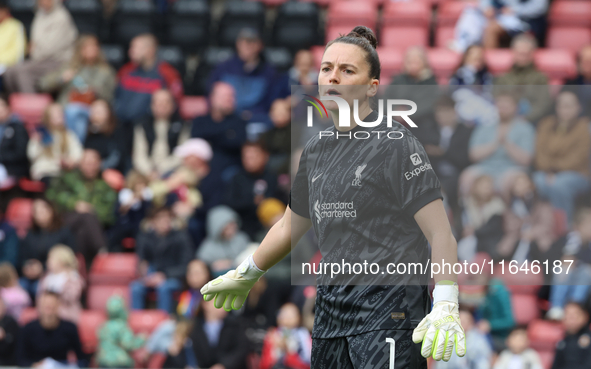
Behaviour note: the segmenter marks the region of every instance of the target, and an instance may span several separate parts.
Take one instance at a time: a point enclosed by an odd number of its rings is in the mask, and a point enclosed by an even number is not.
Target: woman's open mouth
[[[326,95],[333,96],[340,96],[341,94],[340,92],[335,89],[330,89],[326,91]]]

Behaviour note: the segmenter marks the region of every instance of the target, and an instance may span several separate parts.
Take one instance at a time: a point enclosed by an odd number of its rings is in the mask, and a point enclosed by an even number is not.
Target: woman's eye
[[[323,72],[327,72],[331,69],[329,67],[325,67],[323,68],[322,69]]]
[[[348,74],[352,74],[353,72],[353,71],[349,69],[345,69],[344,72],[344,73]]]

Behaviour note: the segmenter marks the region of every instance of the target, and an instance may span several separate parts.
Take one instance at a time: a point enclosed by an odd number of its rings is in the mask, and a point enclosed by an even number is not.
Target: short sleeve
[[[309,208],[309,202],[308,179],[306,164],[307,152],[305,149],[301,156],[297,173],[294,180],[290,194],[289,205],[292,211],[301,216],[310,219]]]
[[[438,199],[442,199],[441,186],[423,147],[416,138],[410,134],[406,133],[405,137],[393,144],[386,162],[385,175],[390,191],[393,195],[400,210],[411,218],[416,212],[429,203]]]

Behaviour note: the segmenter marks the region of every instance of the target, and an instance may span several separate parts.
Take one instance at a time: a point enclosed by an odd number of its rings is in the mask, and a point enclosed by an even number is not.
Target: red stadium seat
[[[421,46],[426,47],[428,46],[429,36],[428,28],[411,26],[407,27],[395,26],[386,26],[381,29],[379,43],[381,46],[386,47],[397,48],[403,51],[412,46]]]
[[[549,12],[549,24],[552,26],[563,26],[574,27],[578,26],[583,27],[591,27],[591,2],[587,1],[555,1],[551,6]]]
[[[130,306],[129,301],[130,301],[129,290],[128,286],[116,285],[92,285],[88,288],[87,297],[87,305],[88,309],[93,310],[106,311],[106,304],[109,298],[114,295],[120,295],[125,301],[128,308]]]
[[[95,257],[90,270],[89,280],[91,285],[121,285],[126,286],[136,278],[136,274],[138,263],[138,256],[134,253],[109,253],[107,254],[100,254]]]
[[[10,95],[9,102],[12,111],[20,117],[26,125],[31,126],[40,124],[45,110],[50,103],[51,105],[52,99],[49,94],[36,94],[14,93]]]
[[[431,18],[431,11],[430,4],[426,2],[401,2],[387,1],[384,5],[382,20],[382,24],[386,26],[391,26],[395,25],[400,26],[421,26],[429,29]]]
[[[378,10],[375,3],[364,1],[333,1],[329,6],[327,17],[327,26],[351,26],[349,32],[355,25],[364,25],[374,30],[376,27],[378,16]]]
[[[19,179],[19,186],[23,191],[28,192],[38,193],[42,193],[46,190],[46,186],[43,182],[39,181],[34,181],[23,177]]]
[[[437,26],[445,26],[454,27],[457,21],[462,13],[466,7],[475,6],[479,5],[477,1],[442,1],[439,5],[437,16]]]
[[[147,366],[148,369],[161,369],[167,357],[166,354],[160,353],[155,353],[151,355],[149,360]]]
[[[381,63],[381,79],[384,80],[388,79],[389,80],[395,75],[401,72],[403,65],[403,52],[399,49],[396,48],[378,47],[377,50]],[[381,85],[385,84],[382,80]]]
[[[339,37],[339,36],[348,34],[356,25],[357,24],[351,24],[347,25],[335,25],[327,27],[325,36],[326,38],[326,43],[327,43]]]
[[[564,50],[546,49],[536,50],[535,61],[536,66],[550,78],[548,79],[558,78],[562,78],[562,79],[574,77],[577,72],[577,67],[574,55],[569,52]]]
[[[165,320],[170,319],[167,313],[161,310],[135,310],[130,312],[128,321],[131,329],[137,334],[141,333],[150,334]]]
[[[320,68],[320,66],[325,49],[325,47],[323,46],[311,46],[310,50],[313,56],[314,64],[315,67],[318,71]]]
[[[584,46],[591,44],[591,29],[584,27],[551,27],[548,32],[547,39],[547,46],[552,49],[562,49],[567,50],[575,54]]]
[[[561,209],[554,209],[553,213],[554,219],[554,232],[557,237],[561,237],[567,233],[569,229],[567,216],[565,211]],[[552,80],[550,83],[552,84]]]
[[[81,313],[78,323],[78,329],[83,351],[88,354],[94,353],[96,351],[98,344],[98,331],[107,319],[106,313],[102,311],[84,310]]]
[[[23,310],[20,315],[18,321],[19,325],[23,326],[34,320],[38,319],[38,313],[36,308],[34,307],[28,307]]]
[[[554,361],[555,354],[554,350],[550,351],[538,351],[538,354],[540,358],[540,360],[544,369],[551,369],[552,366]]]
[[[461,61],[461,56],[460,54],[445,48],[436,48],[434,49],[429,49],[427,52],[429,63],[434,72],[437,77],[448,78],[452,75],[459,65]]]
[[[191,120],[197,117],[202,116],[207,114],[209,109],[207,98],[202,96],[184,96],[181,101],[179,109],[182,118],[186,120]]]
[[[531,342],[531,348],[541,351],[554,351],[556,344],[564,337],[564,329],[561,323],[552,322],[543,320],[533,320],[528,326],[528,335]]]
[[[492,74],[497,75],[502,74],[508,71],[512,67],[513,63],[513,55],[511,50],[505,49],[491,49],[485,51],[485,57],[486,63],[488,67]]]
[[[32,225],[32,210],[33,200],[26,198],[16,198],[11,200],[7,208],[5,215],[7,222],[11,224],[16,230],[19,237],[23,238],[26,234],[29,229]]]
[[[525,294],[513,294],[511,297],[513,315],[516,323],[519,325],[524,325],[528,324],[532,321],[540,317],[540,313],[537,302],[537,297],[533,295]]]
[[[454,40],[455,36],[455,28],[452,26],[442,26],[438,27],[435,33],[435,46],[439,48],[444,48],[448,47],[450,43]]]

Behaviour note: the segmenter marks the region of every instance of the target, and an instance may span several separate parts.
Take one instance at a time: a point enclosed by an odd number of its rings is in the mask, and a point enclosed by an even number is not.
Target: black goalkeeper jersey
[[[318,240],[323,263],[350,264],[351,268],[345,268],[345,272],[332,276],[330,272],[317,274],[316,313],[313,334],[313,338],[330,338],[354,335],[375,330],[392,329],[413,329],[425,315],[430,305],[426,284],[429,276],[427,266],[430,255],[427,241],[413,216],[422,207],[435,200],[442,198],[439,180],[433,170],[423,147],[408,129],[396,121],[388,128],[385,120],[379,126],[371,128],[358,126],[347,132],[338,132],[334,126],[309,141],[304,148],[290,196],[290,207],[296,214],[310,219]],[[403,263],[405,267],[414,264],[416,269],[408,272],[389,273],[386,267]],[[377,120],[377,113],[373,112],[364,120],[370,122]],[[355,263],[367,265],[363,271],[353,267]],[[375,263],[379,270],[367,268],[368,263]]]

